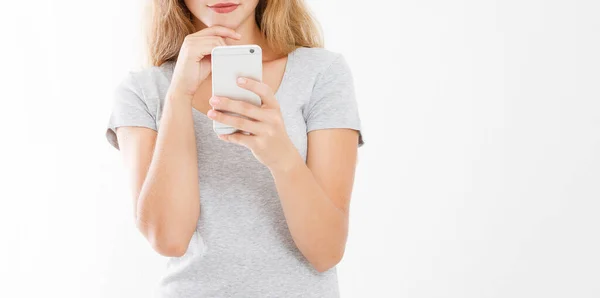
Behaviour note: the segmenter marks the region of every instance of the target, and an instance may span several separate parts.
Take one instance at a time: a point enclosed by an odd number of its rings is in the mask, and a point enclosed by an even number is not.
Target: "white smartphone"
[[[236,45],[232,46],[216,46],[211,52],[212,92],[213,96],[221,96],[229,98],[233,100],[241,100],[259,106],[262,104],[261,98],[256,94],[237,85],[236,81],[238,77],[247,77],[262,82],[262,49],[257,45]],[[213,130],[218,134],[231,134],[240,130],[228,125],[213,120]],[[224,113],[248,119],[247,117],[228,111],[223,111]]]

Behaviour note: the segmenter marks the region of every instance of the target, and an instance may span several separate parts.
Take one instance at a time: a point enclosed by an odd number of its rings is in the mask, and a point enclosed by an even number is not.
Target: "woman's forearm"
[[[156,141],[154,152],[148,172],[140,193],[137,208],[137,219],[138,227],[153,246],[155,250],[164,255],[179,256],[184,254],[195,229],[199,214],[199,189],[197,163],[197,153],[192,111],[191,99],[181,95],[168,93],[165,99],[164,107]]]
[[[323,272],[336,265],[341,259],[345,249],[348,227],[348,217],[346,212],[338,209],[319,185],[311,171],[298,154],[285,168],[271,169],[290,232],[296,244],[299,249],[316,270]]]

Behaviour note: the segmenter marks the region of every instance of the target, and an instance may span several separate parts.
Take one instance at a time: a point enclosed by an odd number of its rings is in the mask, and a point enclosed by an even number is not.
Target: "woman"
[[[131,181],[137,227],[157,252],[168,257],[167,272],[157,288],[162,297],[339,297],[335,266],[343,256],[348,228],[348,213],[358,148],[363,144],[351,72],[342,55],[323,49],[318,32],[302,0],[230,0],[163,1],[154,2],[149,42],[151,66],[139,71],[131,71],[116,89],[114,105],[106,133],[109,142],[122,153]],[[240,81],[239,85],[259,95],[264,103],[259,107],[226,98],[211,98],[210,53],[216,45],[257,44],[263,48],[263,83],[250,79]],[[251,134],[238,133],[218,137],[212,129],[213,119]],[[247,116],[252,119],[231,116],[216,110],[226,110]]]

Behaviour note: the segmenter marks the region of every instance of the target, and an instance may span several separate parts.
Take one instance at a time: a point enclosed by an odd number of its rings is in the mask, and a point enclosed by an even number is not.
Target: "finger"
[[[212,96],[209,101],[212,107],[217,110],[224,110],[236,113],[248,117],[257,121],[262,121],[266,120],[267,114],[265,110],[253,104],[239,100],[234,100],[226,97],[216,96]]]
[[[223,124],[229,125],[240,130],[249,132],[253,134],[257,134],[261,130],[261,126],[260,122],[257,122],[250,119],[246,119],[240,116],[227,114],[227,113],[213,109],[208,111],[207,116],[212,119]]]
[[[220,36],[215,36],[212,38],[216,39],[216,43],[221,46],[223,46],[227,45],[224,38]]]
[[[181,50],[183,55],[197,59],[202,59],[203,57],[211,55],[212,49],[218,46],[222,46],[226,44],[223,38],[218,36],[214,36],[210,37],[202,37],[201,39],[197,37],[187,38],[186,36],[187,41],[184,46]]]
[[[278,107],[278,103],[274,96],[272,89],[266,84],[249,78],[243,77],[237,78],[237,84],[241,87],[248,90],[253,92],[260,96],[262,100],[262,104],[268,107]]]
[[[203,57],[210,56],[212,52],[212,49],[218,46],[222,46],[226,45],[222,37],[213,37],[208,44],[204,43],[200,48],[201,54]]]
[[[190,35],[195,36],[209,36],[213,35],[232,38],[238,40],[241,38],[241,34],[237,33],[235,30],[223,26],[215,25],[216,26],[209,27],[201,30]]]
[[[253,148],[254,140],[255,142],[255,137],[252,135],[247,135],[243,133],[239,132],[235,132],[237,133],[219,135],[218,137],[222,140],[240,145],[241,145],[249,149]]]
[[[193,37],[189,38],[190,42],[194,45],[198,46],[199,47],[206,47],[210,48],[211,51],[213,47],[226,45],[226,43],[223,37],[217,36],[210,36],[208,37]]]

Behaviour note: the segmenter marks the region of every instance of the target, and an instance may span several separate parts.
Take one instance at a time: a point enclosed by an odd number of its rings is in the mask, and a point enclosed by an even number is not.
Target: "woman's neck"
[[[264,36],[258,27],[254,19],[254,18],[249,17],[241,24],[236,28],[232,28],[237,32],[241,34],[241,39],[237,40],[229,38],[224,38],[227,45],[237,45],[254,44],[259,45],[262,49],[263,57],[263,61],[271,61],[280,57],[270,49]],[[197,19],[194,18],[194,25],[198,31],[207,27]]]

